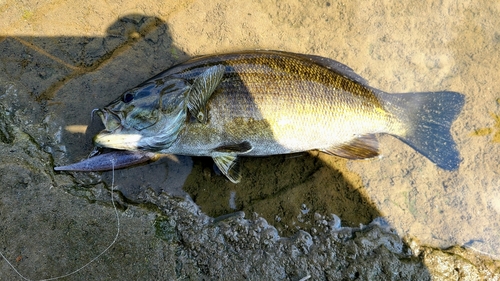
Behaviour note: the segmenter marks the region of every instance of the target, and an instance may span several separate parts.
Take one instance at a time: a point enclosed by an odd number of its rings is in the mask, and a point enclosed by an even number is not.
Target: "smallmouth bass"
[[[251,51],[229,54],[197,57],[175,66],[128,91],[107,106],[97,111],[106,129],[94,137],[95,146],[131,151],[145,159],[155,154],[172,154],[212,157],[220,170],[233,182],[239,182],[241,177],[237,160],[238,156],[262,156],[316,150],[351,159],[371,158],[378,155],[377,134],[391,134],[406,143],[441,168],[451,170],[457,169],[461,160],[449,129],[464,105],[464,96],[452,91],[392,94],[370,87],[366,81],[347,66],[328,58],[277,51]],[[56,167],[56,170],[76,170],[75,166]],[[92,157],[85,161],[86,167],[92,167]],[[114,153],[112,157],[119,157],[120,153]]]

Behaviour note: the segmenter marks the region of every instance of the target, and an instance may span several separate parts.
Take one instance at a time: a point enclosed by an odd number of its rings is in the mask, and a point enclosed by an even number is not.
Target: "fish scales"
[[[278,57],[274,54],[266,56],[253,55],[238,55],[223,59],[226,71],[222,81],[207,104],[210,123],[205,125],[194,124],[181,145],[180,149],[185,150],[191,145],[198,144],[197,149],[213,149],[213,139],[209,139],[205,145],[203,131],[208,125],[225,137],[216,145],[221,145],[225,142],[237,142],[250,141],[256,148],[247,155],[264,155],[289,153],[307,150],[327,148],[333,145],[349,141],[352,137],[352,133],[346,132],[345,128],[359,127],[356,134],[372,133],[375,126],[382,132],[387,132],[390,114],[379,114],[384,111],[379,100],[370,89],[354,82],[341,75],[302,58],[290,57]],[[365,127],[367,117],[377,121]],[[188,66],[186,72],[193,71]],[[208,64],[203,67],[209,67],[214,64]]]

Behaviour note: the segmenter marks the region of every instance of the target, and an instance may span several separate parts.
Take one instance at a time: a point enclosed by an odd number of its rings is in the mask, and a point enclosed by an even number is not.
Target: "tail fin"
[[[407,126],[406,134],[398,136],[396,136],[440,167],[446,170],[453,170],[457,169],[461,161],[460,156],[450,132],[451,125],[461,110],[464,104],[464,97],[461,93],[446,91],[440,92],[430,92],[395,94],[387,94],[388,105],[395,108],[388,109],[394,114],[404,121]]]

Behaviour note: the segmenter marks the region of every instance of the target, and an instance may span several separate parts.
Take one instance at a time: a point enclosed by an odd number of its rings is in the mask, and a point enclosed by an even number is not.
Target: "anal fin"
[[[323,152],[345,158],[350,159],[362,159],[375,157],[379,155],[378,148],[378,141],[375,135],[371,134],[369,135],[364,135],[355,139],[348,143],[330,148],[321,150]]]

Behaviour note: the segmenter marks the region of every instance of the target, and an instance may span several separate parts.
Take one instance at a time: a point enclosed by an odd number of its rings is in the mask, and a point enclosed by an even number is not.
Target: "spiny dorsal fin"
[[[188,107],[192,115],[201,123],[206,123],[208,118],[207,113],[207,109],[206,104],[209,98],[210,98],[214,91],[221,81],[225,70],[225,66],[221,65],[217,65],[211,67],[206,70],[194,80],[193,84],[190,89],[189,96]]]
[[[220,170],[231,182],[235,183],[239,183],[241,179],[241,176],[239,166],[237,159],[237,155],[233,153],[218,153],[217,155],[213,156],[212,157],[215,163]]]
[[[378,141],[374,134],[365,135],[355,139],[348,143],[338,146],[327,149],[321,150],[326,153],[349,159],[360,159],[371,158],[379,155],[378,148]]]

